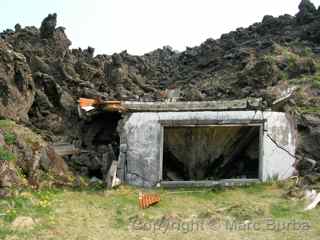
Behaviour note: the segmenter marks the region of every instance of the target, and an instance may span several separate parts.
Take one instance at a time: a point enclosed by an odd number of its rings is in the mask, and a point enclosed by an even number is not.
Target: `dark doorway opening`
[[[198,181],[211,180],[234,179],[259,179],[260,133],[260,125],[251,126],[245,125],[219,125],[217,126],[190,126],[164,127],[162,181]]]
[[[67,160],[68,165],[78,173],[83,176],[87,176],[90,178],[94,177],[103,180],[107,174],[112,162],[113,161],[118,159],[120,139],[117,129],[118,123],[121,118],[120,114],[116,112],[102,112],[91,116],[87,116],[87,117],[81,126],[81,131],[79,147],[81,150],[81,154],[73,156]]]

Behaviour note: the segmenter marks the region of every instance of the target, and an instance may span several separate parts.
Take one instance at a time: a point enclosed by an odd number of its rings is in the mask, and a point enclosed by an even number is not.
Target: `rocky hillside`
[[[118,150],[117,122],[121,116],[114,114],[100,114],[84,119],[79,118],[77,110],[77,98],[82,97],[124,100],[159,101],[166,99],[165,89],[172,89],[179,94],[180,101],[195,100],[237,99],[248,97],[261,97],[263,101],[263,108],[285,111],[295,115],[299,132],[299,146],[297,152],[301,174],[305,174],[306,170],[316,172],[320,158],[320,31],[320,11],[308,0],[302,0],[297,16],[283,15],[277,18],[265,15],[260,23],[255,23],[247,28],[239,28],[227,34],[223,34],[220,39],[208,39],[198,47],[188,48],[182,52],[173,51],[170,47],[164,47],[141,56],[132,56],[125,51],[111,56],[94,54],[94,48],[83,49],[70,49],[71,42],[67,37],[63,27],[56,27],[57,14],[49,14],[43,21],[40,28],[32,27],[21,28],[18,23],[14,30],[10,29],[0,33],[0,116],[25,126],[40,134],[46,143],[72,143],[82,150],[80,155],[64,159],[73,171],[82,175],[103,177],[112,159]],[[288,94],[292,96],[278,104],[274,103]]]

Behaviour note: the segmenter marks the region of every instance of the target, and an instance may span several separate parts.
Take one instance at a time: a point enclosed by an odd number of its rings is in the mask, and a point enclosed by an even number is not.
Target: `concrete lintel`
[[[237,125],[246,126],[246,125],[250,126],[255,125],[253,126],[258,126],[264,123],[266,120],[261,119],[263,120],[252,119],[254,120],[247,119],[243,119],[235,120],[237,119],[221,120],[201,120],[192,119],[188,120],[161,120],[159,121],[161,125],[168,127],[173,126],[177,127],[180,126],[206,126],[227,125],[232,125],[236,126]]]
[[[217,110],[221,111],[234,110],[240,110],[253,109],[257,108],[261,105],[262,99],[257,99],[247,98],[246,99],[223,101],[203,101],[181,102],[142,102],[126,101],[122,102],[122,106],[130,112],[166,112],[195,111],[213,111]]]

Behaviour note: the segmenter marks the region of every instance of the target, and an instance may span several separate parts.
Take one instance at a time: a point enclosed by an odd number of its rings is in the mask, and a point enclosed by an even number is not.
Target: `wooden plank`
[[[116,175],[117,175],[117,167],[118,163],[117,161],[113,161],[110,168],[108,173],[106,177],[106,184],[108,189],[109,187],[109,189],[114,187],[120,184],[119,180]]]
[[[64,143],[60,143],[62,144],[55,144],[53,147],[55,152],[61,157],[70,155],[77,154],[81,151],[78,149],[72,144]]]

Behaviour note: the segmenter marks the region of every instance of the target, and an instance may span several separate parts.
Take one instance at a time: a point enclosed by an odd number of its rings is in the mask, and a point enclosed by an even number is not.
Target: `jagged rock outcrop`
[[[313,3],[308,0],[302,0],[300,4],[299,5],[299,10],[300,10],[296,16],[297,21],[299,24],[303,24],[310,23],[315,18],[317,14],[317,10]]]
[[[57,15],[55,12],[54,14],[50,14],[42,21],[40,29],[40,34],[41,38],[52,38],[54,34],[57,22]]]
[[[7,43],[1,40],[0,41],[0,110],[0,115],[19,121],[21,120],[26,121],[28,120],[28,113],[33,103],[34,99],[34,84],[31,71],[29,65],[27,64],[26,57],[21,53],[17,52]]]

